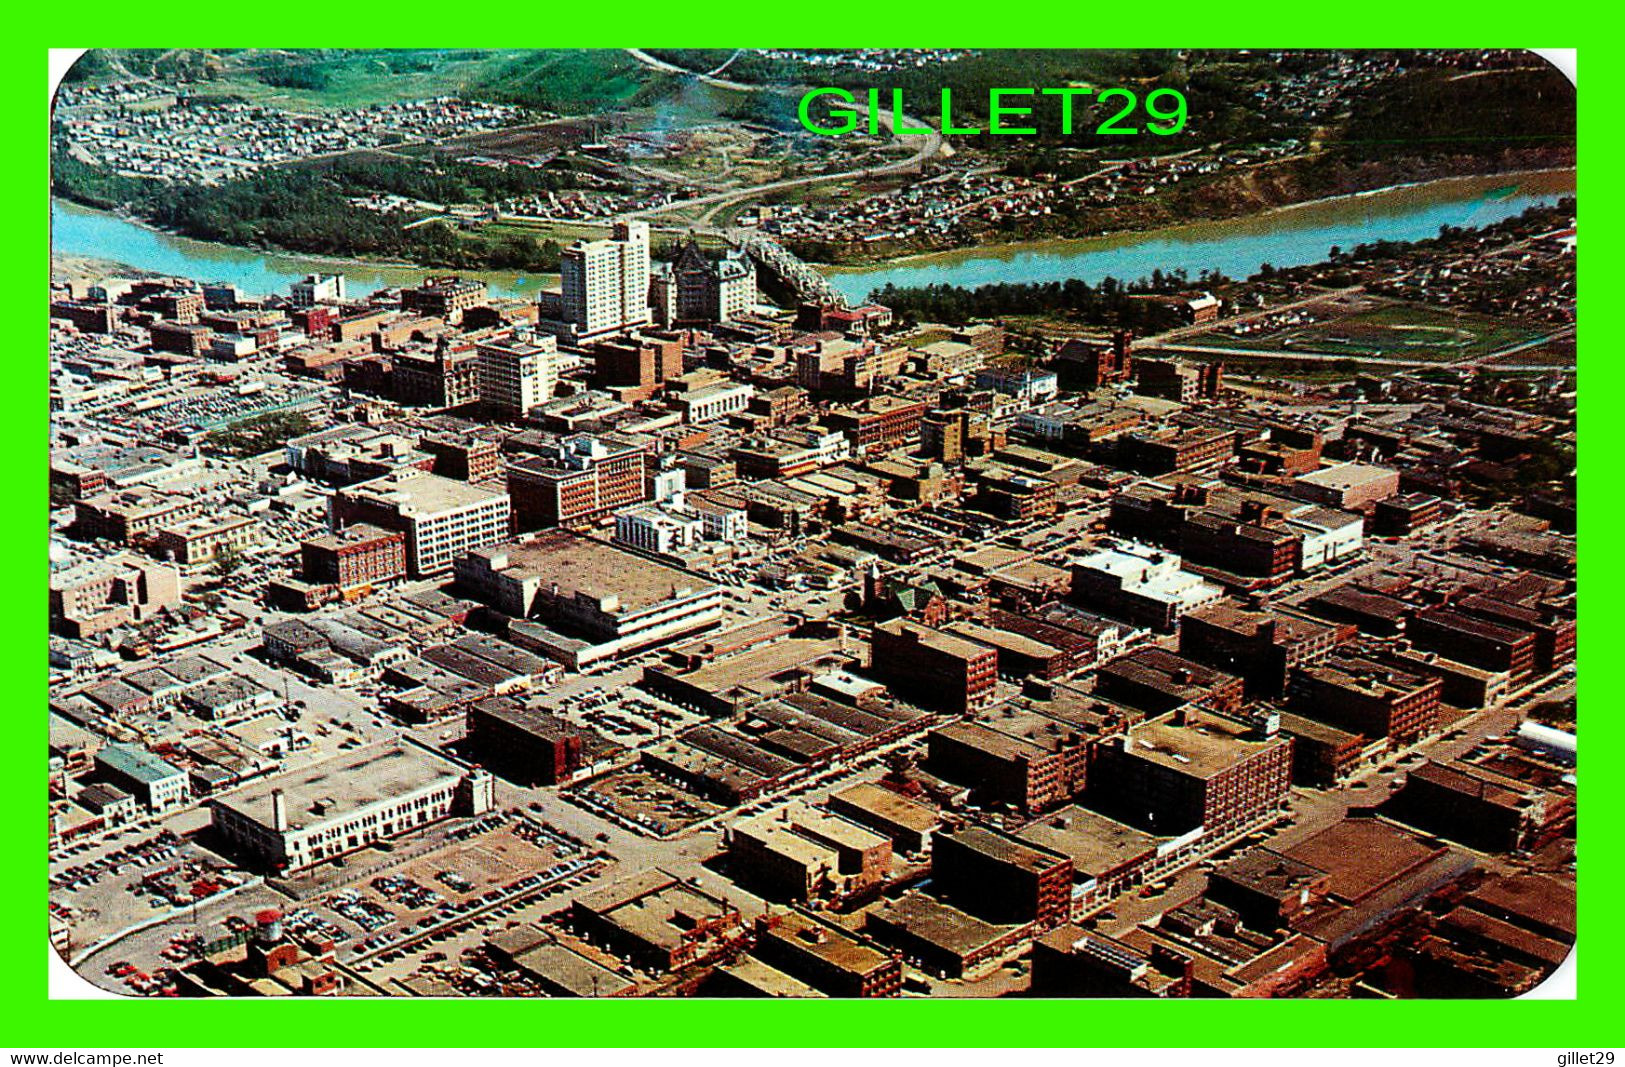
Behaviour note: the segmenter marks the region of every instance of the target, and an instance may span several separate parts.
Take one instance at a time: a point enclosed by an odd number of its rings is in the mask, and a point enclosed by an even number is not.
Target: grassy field
[[[1298,352],[1351,358],[1372,357],[1447,362],[1484,357],[1500,349],[1541,336],[1537,330],[1485,316],[1408,304],[1385,302],[1363,311],[1265,335],[1236,336],[1217,330],[1202,335],[1193,342],[1218,347],[1278,351],[1287,356]]]
[[[525,52],[515,50],[484,52],[425,52],[399,58],[359,55],[309,62],[308,68],[317,72],[311,80],[323,82],[319,87],[273,86],[255,75],[254,64],[271,62],[269,57],[257,58],[251,55],[229,65],[219,78],[200,84],[197,90],[240,96],[257,103],[299,111],[324,111],[457,94],[471,84],[498,76],[507,65]]]

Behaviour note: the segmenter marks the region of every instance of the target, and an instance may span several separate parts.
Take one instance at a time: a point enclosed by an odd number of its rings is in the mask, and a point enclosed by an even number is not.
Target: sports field
[[[1274,332],[1236,336],[1218,329],[1186,340],[1206,346],[1297,354],[1449,362],[1482,358],[1502,349],[1540,337],[1540,330],[1480,315],[1394,302],[1373,302],[1364,310]]]

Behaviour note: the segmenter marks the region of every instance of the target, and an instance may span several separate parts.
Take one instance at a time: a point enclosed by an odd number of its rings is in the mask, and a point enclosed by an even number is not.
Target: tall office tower
[[[523,418],[530,409],[545,402],[552,397],[558,380],[556,340],[552,336],[532,337],[526,332],[504,340],[481,343],[477,346],[480,403],[489,414],[504,418]]]
[[[645,222],[615,222],[612,237],[594,241],[578,241],[561,254],[561,318],[576,342],[650,323],[649,293],[650,277],[649,227]]]

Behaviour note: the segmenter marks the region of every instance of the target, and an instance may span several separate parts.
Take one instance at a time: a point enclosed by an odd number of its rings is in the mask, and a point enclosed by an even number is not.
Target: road
[[[852,180],[915,170],[942,151],[944,142],[940,132],[905,114],[903,119],[912,126],[931,130],[920,138],[919,147],[907,158],[894,163],[827,174],[780,180],[734,190],[705,195],[628,213],[625,217],[645,217],[700,207],[710,207],[697,221],[700,227],[709,227],[717,212],[726,206],[775,192],[822,183]],[[658,59],[638,49],[628,48],[628,54],[649,66],[670,73],[682,74],[721,88],[747,92],[761,91],[761,87],[696,73]],[[893,115],[883,109],[876,118],[890,134],[893,129]],[[851,105],[862,123],[870,115],[865,103]],[[901,143],[909,143],[902,137],[895,137]]]

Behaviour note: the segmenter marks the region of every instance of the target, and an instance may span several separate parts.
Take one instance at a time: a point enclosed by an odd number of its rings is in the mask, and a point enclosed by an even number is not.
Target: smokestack
[[[286,799],[284,791],[280,789],[273,789],[271,796],[273,829],[279,833],[286,832],[289,828]]]

